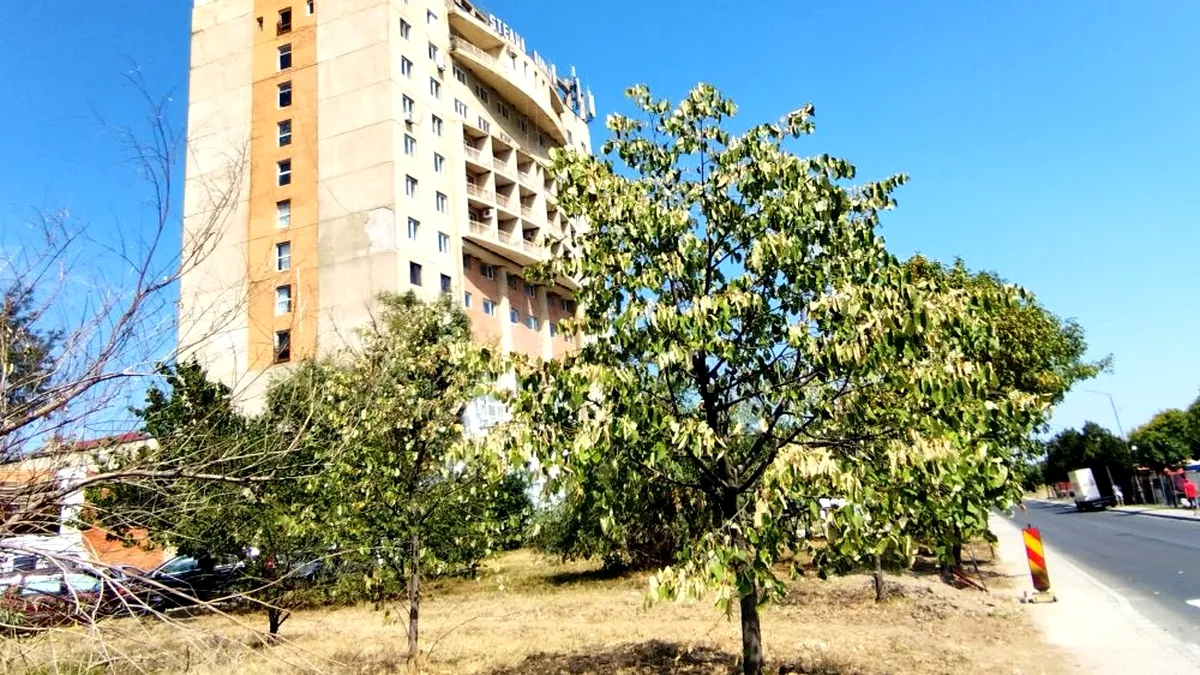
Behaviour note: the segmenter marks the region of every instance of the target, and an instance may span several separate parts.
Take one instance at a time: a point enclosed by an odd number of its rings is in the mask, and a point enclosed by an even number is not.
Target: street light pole
[[[1107,397],[1115,419],[1120,437],[1125,444],[1130,449],[1131,459],[1133,458],[1133,450],[1136,446],[1130,446],[1129,441],[1126,437],[1121,423],[1115,401],[1111,394],[1104,391],[1087,389],[1082,391]],[[1136,462],[1135,465],[1135,476],[1133,482],[1139,502],[1145,503],[1141,490],[1140,484],[1136,477]],[[1111,485],[1115,487],[1109,463],[1105,461],[1105,467]]]

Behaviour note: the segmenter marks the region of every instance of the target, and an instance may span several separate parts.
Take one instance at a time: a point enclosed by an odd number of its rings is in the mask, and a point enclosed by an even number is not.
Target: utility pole
[[[1118,429],[1121,440],[1125,443],[1130,452],[1131,460],[1133,456],[1133,449],[1125,435],[1114,399],[1108,392],[1088,389],[1083,391],[1104,396],[1108,398]],[[1136,461],[1135,464],[1135,474],[1133,482],[1137,495],[1139,503],[1145,503],[1142,493],[1140,483],[1136,477]],[[1111,486],[1115,487],[1116,483],[1114,482],[1108,462],[1106,460],[1105,467]]]

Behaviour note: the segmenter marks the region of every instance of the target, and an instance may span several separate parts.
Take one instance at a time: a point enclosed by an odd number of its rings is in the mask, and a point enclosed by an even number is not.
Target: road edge
[[[1182,641],[1159,627],[1142,614],[1118,591],[1099,580],[1071,558],[1043,542],[1052,588],[1059,601],[1051,604],[1026,605],[1028,615],[1047,643],[1060,648],[1072,657],[1073,664],[1080,672],[1097,673],[1143,672],[1152,664],[1153,669],[1176,673],[1200,672],[1200,645]],[[991,514],[989,527],[998,540],[999,563],[1008,576],[1022,580],[1017,591],[1032,591],[1021,529],[1017,524],[998,514]]]

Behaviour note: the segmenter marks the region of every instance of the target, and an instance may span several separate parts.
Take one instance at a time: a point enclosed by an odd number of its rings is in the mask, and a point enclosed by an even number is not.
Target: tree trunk
[[[743,648],[742,669],[743,675],[762,675],[764,664],[758,604],[757,584],[746,563],[742,563],[734,570],[740,585],[747,589],[739,599],[739,609]],[[725,527],[735,523],[738,510],[738,492],[730,490],[721,496],[721,517]],[[748,546],[741,530],[735,525],[732,529],[734,546],[748,552]]]
[[[408,655],[407,659],[410,664],[415,662],[418,656],[419,636],[418,628],[419,624],[420,582],[419,560],[420,534],[414,531],[411,538],[410,560],[411,569],[408,583],[409,593],[408,650]]]
[[[761,630],[758,607],[757,585],[750,579],[749,590],[740,599],[740,616],[742,636],[743,658],[742,671],[744,675],[762,675],[764,664],[761,637]]]
[[[881,560],[881,555],[874,555],[874,578],[875,598],[876,602],[882,602],[886,597],[886,591]]]
[[[279,608],[273,607],[268,607],[267,611],[269,626],[269,637],[273,640],[277,637],[282,621],[282,612]]]

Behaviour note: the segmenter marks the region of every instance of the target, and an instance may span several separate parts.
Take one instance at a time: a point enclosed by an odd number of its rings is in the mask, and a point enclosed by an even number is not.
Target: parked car
[[[166,609],[210,601],[226,593],[241,576],[245,565],[239,561],[229,561],[218,563],[211,561],[203,561],[190,556],[178,556],[166,561],[147,574],[132,579],[128,582],[152,609]]]
[[[7,577],[0,581],[0,621],[6,629],[16,632],[83,622],[127,611],[139,605],[140,601],[123,585],[86,570],[66,570],[55,572],[39,572],[20,575],[18,579]]]

